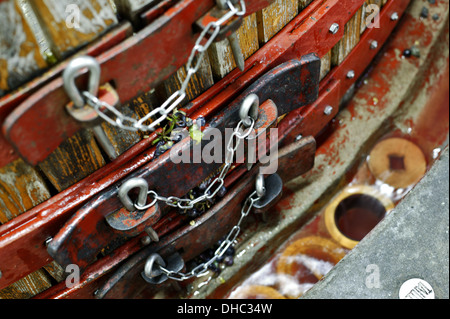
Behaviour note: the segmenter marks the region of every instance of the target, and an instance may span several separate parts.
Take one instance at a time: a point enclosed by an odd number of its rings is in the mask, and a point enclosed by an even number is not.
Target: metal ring
[[[333,239],[343,247],[349,249],[353,249],[359,242],[359,240],[350,238],[339,229],[336,216],[338,207],[342,202],[351,197],[355,196],[367,196],[372,198],[384,207],[386,214],[394,208],[394,204],[391,199],[379,192],[378,190],[371,186],[365,185],[353,185],[346,188],[335,198],[332,201],[325,209],[324,218],[326,229]]]
[[[131,212],[136,210],[133,201],[129,198],[129,191],[135,188],[139,188],[140,190],[137,203],[139,206],[143,206],[146,204],[148,191],[148,184],[146,180],[142,178],[134,178],[127,181],[120,186],[118,194],[119,198],[126,209]]]
[[[65,90],[67,94],[73,103],[76,108],[82,108],[85,104],[85,100],[77,87],[76,88],[75,79],[79,73],[83,68],[87,68],[90,73],[88,83],[88,92],[92,94],[93,96],[97,96],[99,87],[101,70],[99,64],[95,58],[88,56],[82,56],[72,60],[67,66],[63,73],[63,82]]]
[[[166,264],[163,259],[159,254],[154,253],[147,258],[144,269],[144,273],[146,277],[150,278],[154,278],[159,276],[163,274],[160,268],[159,267],[155,267],[155,263],[159,266],[165,267],[167,265]]]
[[[263,174],[258,174],[257,178],[256,179],[256,192],[258,197],[264,197],[266,193],[265,182]]]
[[[160,198],[158,194],[154,191],[148,191],[148,193],[146,194],[153,196],[153,201],[149,204],[147,205],[153,206]]]
[[[252,119],[256,122],[259,116],[259,97],[255,94],[249,94],[244,100],[241,106],[239,114],[241,120],[246,127],[250,127],[252,124],[251,118]]]

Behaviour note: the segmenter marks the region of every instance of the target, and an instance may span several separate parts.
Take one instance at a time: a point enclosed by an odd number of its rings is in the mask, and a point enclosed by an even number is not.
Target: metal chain
[[[193,269],[188,273],[179,272],[171,271],[158,264],[160,271],[170,279],[178,281],[182,281],[190,279],[194,277],[200,277],[206,274],[210,265],[214,263],[221,258],[222,258],[225,253],[234,243],[241,230],[241,225],[243,221],[248,215],[253,207],[254,203],[261,199],[262,197],[258,195],[258,190],[255,190],[246,200],[241,210],[241,214],[240,218],[238,222],[231,230],[228,234],[226,238],[216,250],[212,258],[206,262],[200,264]]]
[[[161,201],[172,207],[177,207],[180,209],[190,209],[194,208],[194,205],[203,201],[211,199],[215,197],[225,183],[225,177],[232,166],[235,153],[239,146],[242,140],[246,139],[250,135],[254,128],[255,124],[255,119],[249,117],[250,121],[250,126],[244,129],[243,126],[245,127],[244,120],[241,120],[237,125],[231,136],[226,148],[225,163],[222,168],[220,173],[205,190],[204,194],[194,199],[181,198],[174,196],[166,197],[158,195],[155,191],[151,190],[146,194],[149,195],[154,199],[149,204],[143,205],[139,205],[139,203],[134,203],[135,208],[139,210],[146,210],[153,206],[157,201]],[[236,144],[233,146],[234,139],[236,136]]]
[[[188,60],[186,67],[186,77],[182,84],[180,89],[171,95],[160,107],[156,108],[139,120],[133,118],[125,115],[112,106],[105,102],[100,100],[92,94],[86,91],[82,92],[87,104],[91,106],[98,114],[105,121],[124,130],[131,131],[153,132],[160,123],[164,121],[171,112],[183,101],[186,96],[186,91],[190,80],[194,74],[196,74],[200,67],[205,53],[215,40],[221,31],[221,27],[231,20],[235,16],[244,16],[246,12],[245,0],[240,0],[240,10],[233,4],[232,0],[225,0],[229,10],[223,17],[216,21],[210,22],[201,33],[197,40]],[[148,125],[143,124],[157,114],[161,115]],[[104,112],[110,111],[115,117],[114,119]],[[207,38],[206,45],[200,44]],[[198,57],[195,63],[193,61]]]
[[[152,202],[146,205],[139,205],[139,203],[134,203],[135,208],[139,210],[145,210],[155,205],[157,201],[162,201],[170,206],[182,209],[192,209],[194,205],[208,199],[214,198],[224,184],[226,175],[232,166],[235,154],[241,142],[249,136],[254,129],[256,121],[248,112],[253,113],[245,106],[251,104],[255,107],[259,104],[255,95],[249,95],[244,101],[241,110],[247,110],[241,114],[241,121],[239,122],[231,135],[226,147],[225,162],[220,173],[207,188],[202,196],[192,199],[179,198],[174,196],[167,197],[159,196],[155,191],[151,190],[147,192],[147,198],[149,194],[153,198]],[[241,230],[241,224],[252,208],[255,202],[261,199],[265,194],[264,179],[262,175],[258,175],[256,182],[256,189],[246,200],[241,211],[241,216],[237,224],[232,228],[230,232],[209,261],[199,265],[187,274],[181,272],[169,270],[159,264],[159,272],[167,276],[167,278],[179,281],[183,281],[195,277],[201,276],[207,272],[210,265],[222,257],[228,249],[235,241]]]

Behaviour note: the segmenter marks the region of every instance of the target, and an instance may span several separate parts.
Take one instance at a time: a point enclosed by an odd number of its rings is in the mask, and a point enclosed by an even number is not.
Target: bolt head
[[[391,20],[393,21],[397,21],[399,18],[399,16],[397,12],[394,12],[391,16]]]
[[[149,236],[145,236],[141,238],[141,241],[142,245],[146,245],[145,246],[149,245],[152,241],[150,237]]]
[[[378,48],[378,42],[374,40],[375,41],[371,41],[370,45],[370,49],[371,49],[373,50]]]
[[[336,34],[339,30],[339,24],[337,23],[333,23],[330,27],[329,31],[333,34]]]
[[[331,115],[334,109],[332,106],[327,106],[324,110],[324,114],[328,116],[329,115]]]
[[[355,73],[354,70],[352,70],[347,73],[347,78],[349,79],[353,79],[355,77]]]

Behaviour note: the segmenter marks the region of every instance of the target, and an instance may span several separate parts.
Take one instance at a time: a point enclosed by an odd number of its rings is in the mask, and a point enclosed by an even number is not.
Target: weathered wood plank
[[[27,164],[23,160],[19,159],[0,169],[0,224],[3,224],[28,210],[51,197],[51,194],[46,185],[44,180],[34,168]],[[0,291],[0,299],[8,299],[29,298],[43,291],[51,286],[50,278],[42,270],[38,270],[6,288]]]
[[[265,44],[285,26],[298,14],[299,6],[299,0],[276,0],[269,6],[258,12],[257,13],[258,36],[260,45]]]
[[[276,0],[273,4],[257,13],[258,32],[260,45],[267,43],[271,38],[285,26],[305,8],[313,1],[311,0]],[[331,68],[331,51],[321,59],[321,72],[320,79],[323,79],[327,75]]]
[[[23,4],[23,1],[6,0],[0,3],[0,20],[2,25],[2,29],[0,33],[0,96],[19,87],[49,65],[48,60],[52,61],[53,54],[48,45],[46,38],[39,25],[33,11],[29,7],[27,3]]]
[[[332,53],[331,51],[322,57],[321,61],[321,65],[320,80],[322,80],[328,74],[331,69],[331,59]]]
[[[0,223],[3,224],[31,208],[48,199],[51,195],[46,185],[44,180],[34,168],[27,164],[23,160],[19,159],[0,169]]]
[[[66,274],[62,266],[61,266],[57,263],[54,261],[49,264],[43,267],[47,273],[48,272],[57,282],[59,282],[63,281],[66,277]]]
[[[15,283],[0,291],[0,299],[28,299],[51,287],[51,282],[44,270],[41,269],[21,279]]]
[[[117,156],[121,155],[124,152],[140,141],[140,135],[136,132],[132,132],[121,129],[106,122],[103,122],[101,125],[107,137],[114,149]],[[127,116],[136,118],[136,114],[131,110],[127,107],[121,107],[120,110],[123,114]]]
[[[359,42],[360,38],[361,21],[363,9],[364,8],[360,8],[356,13],[347,23],[345,26],[344,35],[342,39],[338,42],[332,50],[332,55],[331,62],[332,66],[339,65],[347,56]]]
[[[165,91],[163,84],[157,90],[153,89],[132,100],[126,107],[130,109],[134,114],[132,117],[139,119],[143,118],[147,114],[152,111],[156,107],[154,106],[159,106],[160,102],[158,102],[164,98],[158,98],[157,92]],[[141,139],[147,137],[149,133],[139,131],[137,133]],[[143,124],[149,125],[152,121],[148,121]],[[165,97],[165,92],[164,95]]]
[[[299,0],[299,11],[300,11],[307,7],[313,0]]]
[[[40,1],[30,1],[49,40],[56,56],[60,59],[65,57],[72,53],[79,48],[87,44],[118,23],[118,20],[111,4],[108,0],[42,0]]]
[[[91,131],[85,128],[67,140],[45,160],[39,166],[53,186],[59,191],[64,190],[105,165],[105,161]]]
[[[220,80],[237,67],[236,66],[228,40],[224,40],[216,43],[213,43],[208,52],[214,79],[216,81]],[[245,17],[242,25],[237,32],[237,36],[239,40],[244,57],[246,59],[259,49],[256,14],[256,13]]]
[[[362,9],[361,30],[361,35],[366,29],[366,28],[374,23],[373,27],[380,27],[380,26],[376,24],[376,20],[379,14],[382,7],[386,2],[388,0],[367,0],[363,6]]]
[[[194,99],[209,88],[214,84],[213,76],[209,59],[208,55],[205,54],[203,58],[200,62],[200,67],[196,74],[193,75],[190,80],[186,91],[187,95],[183,103],[185,103]],[[169,79],[164,82],[164,86],[168,97],[181,88],[181,84],[183,83],[186,78],[186,67],[182,67],[173,75]],[[193,62],[193,65],[196,65],[197,61],[197,57]]]
[[[117,8],[117,11],[119,15],[124,17],[135,23],[139,22],[138,19],[139,14],[144,10],[149,7],[153,4],[160,1],[152,0],[114,0],[113,2]]]
[[[375,27],[381,27],[376,22],[381,9],[386,2],[385,0],[367,0],[361,8],[349,21],[346,25],[343,38],[339,42],[332,50],[332,66],[339,65],[347,56],[359,42],[361,34],[365,31],[368,26]]]

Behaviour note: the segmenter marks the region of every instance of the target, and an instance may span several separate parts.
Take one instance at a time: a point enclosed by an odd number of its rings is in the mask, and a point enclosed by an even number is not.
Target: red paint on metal
[[[97,57],[102,70],[100,83],[113,82],[123,104],[155,87],[185,64],[196,41],[198,35],[193,33],[192,26],[202,15],[214,6],[214,0],[184,0],[171,7],[160,17],[142,30],[113,48]],[[3,128],[3,133],[23,158],[31,164],[35,165],[42,161],[66,139],[81,129],[80,125],[61,108],[69,102],[63,88],[62,79],[57,79],[26,100],[19,106],[6,118]],[[257,11],[252,11],[270,3],[270,0],[247,0],[247,9],[249,14]],[[85,77],[80,77],[80,85],[86,82]],[[15,139],[11,137],[21,135],[22,139]],[[154,49],[154,44],[158,42],[158,50]]]
[[[179,250],[183,260],[189,261],[210,246],[211,242],[215,242],[234,226],[239,218],[239,208],[242,202],[254,186],[255,177],[261,167],[259,163],[251,172],[247,172],[223,199],[202,216],[195,220],[195,224],[187,225],[166,237],[149,249],[158,253],[165,256]],[[114,273],[99,293],[101,297],[115,298],[121,295],[130,295],[129,282],[133,283],[131,291],[141,289],[147,284],[142,280],[140,273],[147,256],[147,249],[144,249],[125,263],[121,268]],[[314,138],[305,139],[280,150],[279,156],[281,161],[287,161],[290,156],[293,162],[298,162],[298,167],[294,168],[302,173],[311,168],[313,164],[315,145]],[[286,182],[293,176],[289,174],[292,165],[283,165],[279,168],[280,176],[287,177]],[[208,241],[203,240],[208,237]]]
[[[57,65],[39,77],[29,82],[25,85],[17,90],[8,94],[0,99],[0,123],[3,123],[4,120],[11,111],[21,103],[45,85],[60,75],[70,61],[66,61]],[[81,50],[78,54],[86,54],[94,57],[111,48],[127,38],[132,34],[132,27],[128,22],[124,22],[118,27],[108,33],[100,39],[90,45],[85,49]],[[0,168],[15,160],[19,157],[9,142],[5,139],[4,134],[0,131]]]
[[[8,223],[0,227],[0,249],[1,259],[5,261],[5,269],[2,269],[3,276],[0,280],[0,289],[49,263],[51,259],[45,249],[44,241],[55,234],[74,211],[93,196],[148,162],[152,159],[152,151],[144,151],[150,147],[152,139],[157,135],[153,134],[151,139],[144,140],[116,160],[77,184]],[[192,110],[196,110],[201,106],[206,109],[199,114],[206,114],[218,107],[222,107],[244,87],[248,85],[261,74],[261,63],[255,59],[263,57],[257,53],[251,58],[252,66],[240,79],[238,72],[233,72],[194,102]],[[307,9],[266,46],[277,46],[277,42],[283,42],[276,37],[283,37],[285,42],[289,37],[289,31],[294,26],[298,29],[302,27],[302,23],[307,17],[306,13],[321,6],[321,1],[315,1],[311,9]],[[381,14],[382,18],[390,14],[394,10],[403,11],[409,1],[390,1]],[[333,78],[341,80],[346,72],[339,67],[335,69]],[[354,51],[356,55],[364,56],[368,49],[359,45]],[[371,29],[372,35],[385,31],[378,29]],[[335,20],[331,14],[324,19],[329,22]],[[24,250],[23,258],[16,253]],[[214,96],[214,101],[209,104],[204,102],[211,101]],[[331,41],[327,41],[323,45],[329,45]],[[307,35],[309,30],[303,30]],[[316,42],[317,47],[322,44]],[[339,5],[335,1],[333,5]],[[388,68],[395,71],[395,68]],[[389,7],[391,11],[385,9]],[[392,59],[387,59],[389,63]],[[267,49],[266,53],[271,51]]]
[[[159,209],[151,208],[143,216],[138,218],[134,215],[139,213],[130,213],[123,209],[123,206],[117,197],[117,188],[112,188],[77,211],[56,235],[48,246],[48,251],[60,265],[77,264],[82,270],[95,259],[99,252],[113,242],[137,235],[143,232],[145,228],[153,226],[161,216],[161,210],[167,211],[170,207],[163,207]],[[146,180],[150,180],[149,187],[158,186],[152,184],[151,179],[156,177],[167,178],[174,183],[173,179],[176,175],[185,181],[190,177],[185,174],[195,174],[200,179],[190,183],[185,182],[177,188],[173,185],[169,187],[172,196],[182,196],[208,176],[209,174],[202,173],[203,167],[196,165],[181,166],[179,165],[167,167],[167,162],[162,170],[158,168],[165,162],[161,160],[150,164],[144,171]],[[259,124],[262,130],[277,120],[276,107],[270,100],[261,105],[261,120]],[[184,148],[191,143],[192,139],[188,138],[174,146],[174,152],[178,148]],[[133,223],[134,228],[124,229],[123,222]],[[169,152],[161,156],[168,159],[170,164]],[[113,226],[113,230],[104,223],[105,216],[109,226]],[[263,110],[268,110],[269,114],[264,114]],[[159,188],[157,192],[163,192],[163,188]],[[90,237],[89,241],[83,240]]]
[[[190,107],[191,112],[195,111],[194,116],[204,116],[212,113],[232,100],[243,87],[247,87],[260,76],[268,70],[281,63],[312,53],[322,57],[330,51],[343,35],[343,27],[336,35],[328,32],[330,26],[333,22],[338,21],[344,26],[365,1],[343,1],[333,0],[328,2],[315,1],[303,12],[293,19],[290,23],[262,48],[249,58],[246,62],[250,69],[241,74],[238,69],[233,71],[209,90],[193,101]]]

